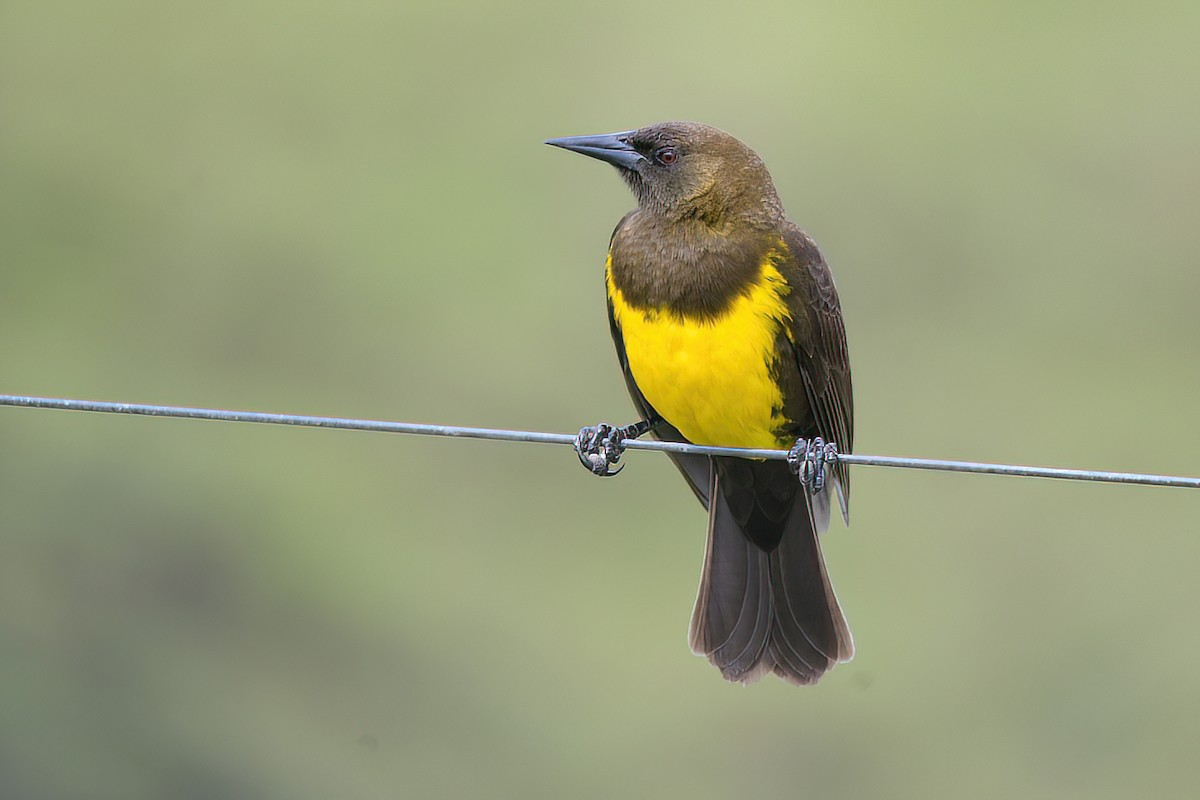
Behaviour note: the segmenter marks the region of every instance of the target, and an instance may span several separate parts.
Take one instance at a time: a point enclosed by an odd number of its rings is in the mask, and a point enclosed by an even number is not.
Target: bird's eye
[[[678,153],[673,147],[665,146],[658,149],[655,153],[655,159],[661,164],[666,165],[670,165],[676,162],[678,158]]]

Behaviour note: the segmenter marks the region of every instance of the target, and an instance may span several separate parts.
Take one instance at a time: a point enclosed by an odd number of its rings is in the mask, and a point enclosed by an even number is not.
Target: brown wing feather
[[[814,242],[796,227],[790,225],[783,235],[788,252],[781,268],[792,289],[787,299],[792,318],[789,338],[795,364],[799,370],[799,386],[803,396],[787,396],[786,388],[795,381],[781,380],[785,387],[785,414],[795,423],[799,436],[818,436],[836,443],[840,452],[850,453],[853,449],[853,404],[851,374],[841,307],[832,275]],[[849,478],[847,464],[836,464],[833,469],[833,476],[838,486],[843,516],[848,520]]]

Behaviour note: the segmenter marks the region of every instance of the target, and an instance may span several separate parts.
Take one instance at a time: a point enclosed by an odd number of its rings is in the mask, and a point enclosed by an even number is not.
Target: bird
[[[576,448],[590,448],[592,469],[602,475],[620,455],[611,445],[650,431],[660,440],[729,447],[775,449],[828,442],[845,454],[853,448],[853,400],[848,350],[841,306],[833,276],[813,239],[788,219],[770,174],[759,154],[730,134],[703,123],[672,121],[614,133],[549,139],[546,143],[614,165],[638,204],[620,220],[611,236],[604,272],[608,317],[621,371],[641,422],[620,429],[603,424],[582,429]],[[771,673],[794,685],[811,685],[836,664],[853,658],[854,641],[826,570],[818,537],[829,525],[832,493],[849,525],[849,474],[831,452],[827,479],[805,484],[789,462],[671,453],[674,462],[709,515],[702,572],[689,630],[689,646],[717,667],[725,679],[748,685]],[[595,469],[601,439],[608,448]]]

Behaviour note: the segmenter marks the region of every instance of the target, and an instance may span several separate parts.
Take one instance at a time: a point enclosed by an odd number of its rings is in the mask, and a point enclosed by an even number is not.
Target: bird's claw
[[[637,438],[648,431],[651,426],[646,422],[640,422],[629,426],[619,427],[604,423],[582,428],[574,440],[574,448],[581,463],[597,476],[610,477],[619,473],[624,466],[617,466],[625,449],[624,440]]]
[[[597,476],[610,477],[619,473],[623,466],[615,468],[624,450],[622,429],[606,423],[598,423],[597,425],[581,428],[575,439],[574,448],[581,463]]]
[[[832,442],[825,443],[819,436],[812,439],[799,438],[788,453],[787,463],[802,484],[808,488],[810,493],[814,495],[822,491],[826,483],[826,467],[835,464],[838,458],[836,444]]]

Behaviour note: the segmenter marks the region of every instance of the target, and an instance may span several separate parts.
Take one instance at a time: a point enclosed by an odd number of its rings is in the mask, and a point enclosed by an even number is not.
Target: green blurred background
[[[675,117],[705,120],[736,133],[764,155],[791,215],[819,241],[839,279],[854,365],[860,452],[1197,474],[1200,182],[1200,5],[1194,2],[631,3],[67,3],[0,0],[0,392],[565,431],[632,416],[607,333],[600,272],[609,231],[632,201],[611,169],[540,145],[545,137],[625,129]],[[752,797],[1179,796],[1200,781],[1200,639],[1197,635],[1200,496],[1196,492],[855,468],[854,528],[830,530],[824,546],[859,652],[814,688],[728,685],[684,643],[701,557],[705,517],[666,458],[635,453],[620,480],[595,481],[561,448],[0,408],[0,798]]]

